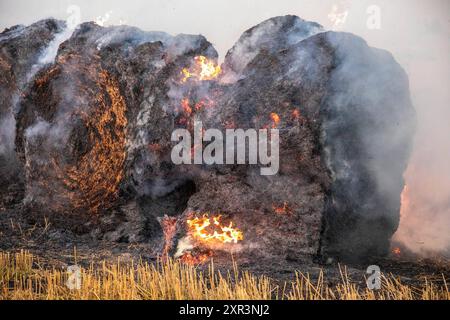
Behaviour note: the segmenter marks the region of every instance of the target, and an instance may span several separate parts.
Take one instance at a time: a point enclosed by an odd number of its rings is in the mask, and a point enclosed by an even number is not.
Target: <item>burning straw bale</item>
[[[34,216],[43,209],[70,228],[78,227],[99,237],[123,241],[149,241],[164,254],[177,254],[195,260],[194,253],[198,251],[209,257],[211,250],[251,253],[247,257],[283,257],[289,259],[310,259],[315,255],[359,258],[387,253],[389,241],[398,224],[402,175],[408,159],[414,126],[414,112],[410,101],[407,75],[388,52],[370,47],[361,39],[348,33],[324,32],[321,26],[291,15],[270,19],[246,31],[226,56],[223,65],[217,66],[217,52],[203,36],[178,35],[174,37],[158,32],[145,32],[126,26],[104,28],[91,23],[81,24],[68,40],[61,44],[55,60],[33,76],[20,100],[17,121],[16,149],[25,169],[25,202],[27,215]],[[194,120],[200,120],[205,128],[227,129],[274,128],[280,131],[280,167],[277,175],[261,176],[259,165],[175,165],[171,160],[171,134],[175,129],[184,128],[192,131]],[[189,222],[202,218],[205,212],[229,222],[206,236],[218,240],[227,238],[213,234],[240,230],[238,240],[213,246],[194,238]]]

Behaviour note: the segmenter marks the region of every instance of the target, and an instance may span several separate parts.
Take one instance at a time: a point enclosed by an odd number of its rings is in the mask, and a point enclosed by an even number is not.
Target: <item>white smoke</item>
[[[25,135],[27,139],[27,140],[31,140],[39,136],[44,134],[49,130],[50,124],[46,121],[39,119],[32,126],[28,127],[25,131]]]
[[[105,33],[99,37],[95,42],[97,46],[97,50],[100,50],[106,46],[115,44],[128,42],[136,46],[146,42],[165,41],[169,39],[171,36],[163,32],[146,32],[134,27],[126,26],[112,26],[101,31]]]
[[[407,187],[403,195],[399,230],[395,233],[394,240],[401,242],[412,251],[420,254],[439,253],[450,256],[450,127],[449,123],[450,115],[449,103],[450,99],[450,93],[448,89],[450,78],[450,62],[448,56],[450,42],[444,42],[438,45],[431,45],[433,59],[423,66],[416,63],[408,66],[409,69],[413,98],[418,114],[418,129],[410,165],[404,175]]]
[[[305,21],[301,19],[296,19],[285,35],[283,30],[285,27],[286,19],[279,17],[261,22],[258,27],[253,29],[249,33],[244,33],[227,54],[227,62],[232,68],[220,79],[224,83],[232,83],[238,80],[242,77],[241,73],[245,68],[259,53],[261,48],[276,50],[281,48],[276,47],[276,43],[283,43],[288,47],[305,39],[313,35],[323,31],[322,27],[318,24]],[[278,39],[284,36],[286,37],[285,41]]]
[[[55,61],[60,44],[70,38],[74,30],[65,26],[64,30],[59,33],[55,34],[54,38],[48,45],[41,53],[37,59],[37,61],[31,68],[26,77],[26,84],[34,77],[34,75],[46,65]]]
[[[14,145],[14,137],[11,137],[11,132],[15,132],[15,121],[14,117],[12,113],[7,113],[3,119],[0,119],[0,156],[5,156],[9,154],[12,149],[13,151]]]
[[[450,1],[435,0],[420,4],[414,3],[402,7],[398,5],[390,10],[402,10],[408,19],[397,24],[385,26],[397,34],[403,33],[403,38],[390,46],[409,75],[412,100],[417,112],[417,130],[411,159],[404,176],[407,189],[403,197],[399,229],[394,236],[394,240],[401,242],[409,249],[418,254],[438,253],[450,257],[450,106],[450,55],[450,25],[449,21]]]
[[[67,27],[63,30],[63,31],[55,35],[54,39],[50,42],[46,49],[43,51],[38,60],[38,64],[41,65],[50,64],[48,63],[53,63],[57,55],[58,50],[60,45],[61,44],[65,41],[70,38],[74,30]]]
[[[27,84],[34,76],[38,72],[47,64],[54,62],[60,44],[69,38],[73,32],[73,29],[65,28],[64,30],[54,36],[54,38],[41,52],[30,69],[24,77],[24,79],[19,79],[18,83],[19,91],[23,90]],[[0,155],[5,156],[9,155],[14,148],[15,132],[15,128],[16,122],[13,114],[18,111],[19,94],[17,93],[13,95],[11,108],[9,113],[5,115],[3,119],[0,119]],[[25,28],[21,26],[16,28],[5,36],[1,36],[0,40],[11,39],[19,36],[24,33]]]

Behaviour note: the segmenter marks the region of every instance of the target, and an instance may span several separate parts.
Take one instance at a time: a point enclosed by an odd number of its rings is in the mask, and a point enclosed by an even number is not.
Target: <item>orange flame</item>
[[[181,81],[183,84],[190,78],[192,78],[200,81],[207,80],[212,80],[218,77],[221,72],[221,67],[208,59],[204,56],[196,56],[194,59],[194,65],[190,68],[183,68],[181,73],[183,77]]]
[[[279,124],[280,120],[279,114],[271,112],[270,117],[272,121],[272,128],[277,128]]]
[[[208,98],[202,99],[197,102],[196,103],[191,105],[191,102],[189,98],[183,98],[181,101],[181,107],[183,112],[187,115],[191,115],[194,110],[196,111],[200,111],[204,108],[212,106],[214,102],[210,99]]]
[[[220,221],[222,215],[214,216],[210,218],[208,214],[205,214],[201,217],[196,217],[187,221],[187,226],[188,224],[190,234],[195,238],[201,241],[206,242],[234,243],[243,240],[243,233],[238,229],[233,227],[233,222],[230,222],[228,226],[222,225]]]
[[[274,113],[271,113],[270,116],[271,118],[274,123],[274,124],[278,124],[280,122],[280,118],[278,114]]]

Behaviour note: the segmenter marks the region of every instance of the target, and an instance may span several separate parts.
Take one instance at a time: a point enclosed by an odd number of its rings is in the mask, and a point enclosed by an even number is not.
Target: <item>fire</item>
[[[279,115],[277,113],[273,112],[269,113],[270,123],[267,123],[262,126],[263,129],[270,129],[268,128],[274,129],[278,128],[278,124],[279,125],[281,120]]]
[[[280,118],[278,114],[273,112],[270,115],[270,117],[272,121],[272,128],[277,128],[280,122]]]
[[[190,99],[186,97],[181,100],[181,108],[184,114],[188,116],[190,116],[191,115],[193,111],[200,111],[205,108],[213,106],[214,102],[214,101],[208,98],[208,97],[201,99],[197,102],[194,104],[195,101],[191,103]]]
[[[186,221],[189,228],[189,231],[192,237],[204,242],[236,243],[239,241],[243,240],[243,233],[237,228],[233,228],[233,222],[231,222],[227,225],[222,225],[221,221],[221,215],[209,217],[209,214],[205,214],[201,217],[196,217]]]
[[[189,68],[183,68],[181,73],[183,77],[181,82],[185,83],[189,78],[191,78],[202,81],[205,80],[212,80],[218,77],[221,72],[221,67],[210,60],[204,56],[196,56],[194,59],[194,65]]]

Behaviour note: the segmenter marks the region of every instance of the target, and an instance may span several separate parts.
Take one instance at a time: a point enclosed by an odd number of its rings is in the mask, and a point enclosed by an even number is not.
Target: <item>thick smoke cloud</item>
[[[433,38],[440,38],[440,33],[427,37],[427,46],[415,53],[418,59],[423,56],[427,56],[427,63],[409,65],[412,95],[417,109],[418,125],[413,154],[405,176],[407,187],[403,194],[403,206],[401,212],[400,227],[394,239],[405,244],[409,249],[419,253],[428,254],[430,250],[450,255],[450,128],[448,119],[450,119],[450,94],[448,90],[450,75],[450,66],[448,54],[450,49],[449,41],[435,44]]]

